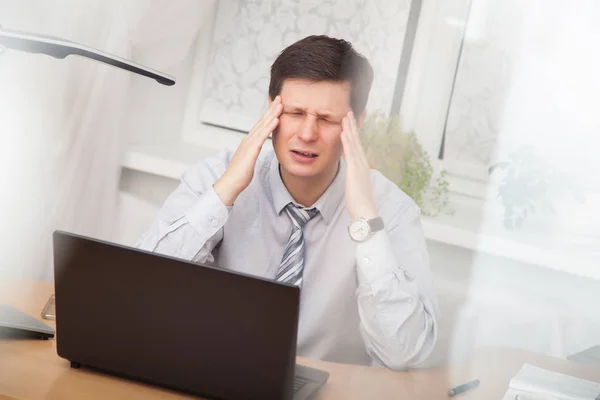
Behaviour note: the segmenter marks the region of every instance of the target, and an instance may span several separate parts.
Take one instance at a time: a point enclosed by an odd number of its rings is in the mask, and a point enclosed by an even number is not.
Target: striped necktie
[[[293,227],[284,252],[277,274],[276,281],[281,282],[290,283],[300,287],[302,283],[302,277],[304,262],[304,247],[303,228],[308,221],[315,216],[318,212],[317,208],[308,209],[298,207],[290,202],[285,209],[292,222]]]

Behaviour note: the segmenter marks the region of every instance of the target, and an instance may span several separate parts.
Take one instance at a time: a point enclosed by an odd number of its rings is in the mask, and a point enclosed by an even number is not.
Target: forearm
[[[361,330],[367,349],[374,360],[391,369],[404,369],[416,366],[425,360],[434,347],[437,334],[436,315],[437,303],[434,293],[427,289],[430,285],[421,285],[396,258],[386,231],[381,231],[364,243],[357,245],[357,257],[359,284],[358,295],[358,306],[361,322]],[[411,254],[405,262],[419,262],[427,259],[426,254],[422,257]],[[428,265],[414,266],[412,268],[428,268]]]
[[[209,189],[196,200],[192,206],[184,210],[179,210],[167,202],[148,231],[143,234],[136,244],[137,248],[196,262],[213,262],[212,250],[221,240],[223,236],[223,227],[227,221],[228,215],[228,209],[221,201],[213,190]]]

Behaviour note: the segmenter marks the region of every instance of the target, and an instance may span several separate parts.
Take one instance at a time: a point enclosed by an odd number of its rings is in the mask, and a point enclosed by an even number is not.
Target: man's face
[[[343,150],[340,137],[342,130],[342,121],[350,109],[350,83],[324,81],[318,82],[302,79],[288,79],[284,81],[280,95],[282,100],[283,108],[278,128],[272,133],[273,145],[282,170],[282,174],[300,178],[312,178],[316,180],[334,175]]]

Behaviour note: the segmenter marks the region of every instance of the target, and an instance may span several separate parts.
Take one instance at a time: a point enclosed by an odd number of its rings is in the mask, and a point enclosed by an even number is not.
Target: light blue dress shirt
[[[396,370],[413,367],[423,362],[433,349],[437,335],[438,304],[434,291],[425,241],[420,222],[420,210],[412,200],[379,172],[372,170],[371,177],[378,214],[384,220],[385,228],[363,243],[356,243],[350,239],[347,229],[351,221],[345,205],[346,164],[342,157],[336,178],[314,205],[320,212],[304,226],[305,259],[301,297],[297,355],[330,361],[365,365],[380,364]],[[282,181],[279,171],[279,163],[272,149],[261,153],[257,161],[252,182],[238,197],[232,207],[226,207],[212,188],[227,167],[234,153],[226,151],[195,165],[185,172],[180,185],[168,198],[149,230],[142,235],[137,244],[138,248],[198,262],[211,263],[221,268],[274,279],[293,225],[283,209],[287,204],[294,201]]]

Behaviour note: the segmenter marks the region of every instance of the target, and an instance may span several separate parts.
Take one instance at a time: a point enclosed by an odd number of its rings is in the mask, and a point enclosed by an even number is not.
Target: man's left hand
[[[364,149],[361,143],[357,123],[352,111],[350,111],[344,118],[342,122],[343,130],[341,134],[341,138],[344,156],[347,165],[346,184],[346,207],[352,219],[363,218],[369,219],[377,217],[377,213],[373,197],[370,173],[370,166]]]

